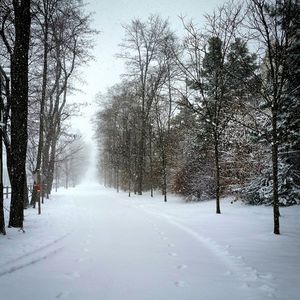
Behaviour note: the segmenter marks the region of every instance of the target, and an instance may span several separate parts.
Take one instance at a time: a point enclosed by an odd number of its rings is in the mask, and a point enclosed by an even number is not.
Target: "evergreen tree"
[[[244,190],[244,200],[251,204],[274,204],[274,188],[277,189],[277,205],[291,205],[300,203],[299,190],[300,183],[299,164],[300,155],[299,148],[299,116],[300,112],[299,99],[299,19],[299,5],[296,1],[289,0],[285,1],[279,1],[275,4],[271,4],[262,6],[264,16],[270,20],[274,21],[273,25],[268,28],[271,33],[275,31],[280,32],[281,40],[274,34],[274,42],[269,45],[264,64],[262,67],[262,75],[265,82],[262,88],[265,94],[261,98],[268,97],[273,98],[274,102],[265,100],[259,108],[271,113],[272,118],[268,119],[265,133],[260,135],[258,141],[267,143],[268,142],[277,147],[278,156],[276,168],[274,157],[275,152],[273,148],[273,164],[266,164],[261,172]],[[276,125],[276,140],[274,140],[274,122]],[[277,171],[277,176],[274,175],[274,166]],[[275,176],[277,187],[273,185]]]
[[[297,185],[300,186],[300,117],[300,112],[300,6],[299,1],[293,1],[291,9],[292,13],[290,22],[293,24],[290,26],[291,36],[290,38],[292,41],[287,53],[288,57],[287,59],[288,69],[287,98],[283,110],[286,114],[286,128],[287,126],[286,134],[288,147],[286,147],[287,157],[287,161],[295,172],[294,180]],[[283,28],[285,28],[285,24],[283,23]]]
[[[213,147],[211,140],[207,134],[206,125],[199,117],[199,115],[191,110],[184,103],[180,106],[180,110],[176,117],[172,120],[173,135],[177,139],[173,141],[176,146],[176,164],[174,167],[174,171],[172,183],[172,190],[177,193],[183,195],[187,201],[198,201],[210,199],[214,197],[216,188],[215,183]]]
[[[256,74],[258,67],[256,62],[257,58],[256,54],[250,53],[246,42],[240,38],[236,38],[234,42],[230,44],[230,48],[227,57],[226,65],[227,79],[227,84],[230,91],[230,95],[231,99],[230,103],[232,108],[234,98],[238,100],[239,110],[251,99],[256,96],[258,91],[260,87],[260,78]]]

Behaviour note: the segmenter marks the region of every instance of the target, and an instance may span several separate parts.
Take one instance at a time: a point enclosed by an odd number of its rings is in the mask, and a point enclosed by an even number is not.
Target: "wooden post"
[[[41,201],[43,205],[44,203],[44,184],[42,181],[40,184],[40,190],[42,201]]]

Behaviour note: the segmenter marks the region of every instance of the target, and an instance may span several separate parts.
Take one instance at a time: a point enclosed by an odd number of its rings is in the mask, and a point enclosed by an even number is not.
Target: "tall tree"
[[[39,170],[41,173],[42,161],[42,156],[44,144],[44,119],[46,100],[46,94],[48,83],[48,61],[50,45],[49,34],[50,36],[50,24],[52,20],[52,16],[57,8],[57,0],[42,0],[40,1],[35,1],[33,5],[34,15],[33,21],[41,31],[42,57],[42,86],[40,94],[39,128],[38,147],[36,155],[36,163],[34,169],[35,174]],[[37,201],[38,194],[35,189],[33,189],[31,202],[34,206]]]
[[[123,51],[119,56],[125,59],[128,66],[129,75],[135,78],[137,85],[137,92],[140,102],[140,116],[141,124],[139,138],[138,163],[138,194],[142,194],[144,182],[146,147],[147,130],[149,123],[149,116],[154,100],[156,92],[160,87],[163,82],[165,70],[161,69],[162,65],[159,61],[160,60],[162,51],[165,44],[165,40],[170,34],[167,21],[162,20],[159,16],[150,16],[146,22],[142,22],[141,20],[133,20],[130,25],[125,26],[126,37],[121,45]]]
[[[227,106],[229,98],[227,82],[228,78],[228,73],[226,63],[226,59],[230,50],[230,46],[234,39],[236,31],[242,20],[241,10],[241,6],[232,1],[227,3],[215,10],[213,14],[206,16],[207,22],[207,32],[204,33],[197,29],[193,23],[187,24],[183,21],[187,34],[183,44],[183,58],[176,56],[177,62],[184,74],[191,90],[195,91],[185,103],[200,116],[209,136],[213,143],[213,150],[215,161],[215,183],[216,213],[221,214],[220,204],[221,188],[221,168],[220,164],[221,156],[221,140],[230,118],[227,114]]]
[[[282,26],[283,30],[289,29],[291,31],[290,36],[291,42],[287,51],[287,59],[288,71],[286,100],[284,103],[283,111],[287,113],[283,115],[283,121],[286,125],[285,135],[287,138],[285,141],[286,146],[284,150],[287,163],[291,166],[292,172],[292,180],[300,187],[300,135],[299,131],[300,125],[300,117],[299,119],[300,111],[300,5],[299,1],[292,1],[290,9],[290,17],[286,19],[283,15]],[[280,14],[285,14],[285,10],[283,5],[283,9]]]
[[[31,168],[33,172],[39,169],[44,176],[46,185],[44,191],[50,194],[54,176],[55,162],[57,154],[57,145],[60,139],[64,134],[62,129],[65,122],[79,110],[74,106],[68,105],[67,101],[70,90],[74,88],[73,82],[78,68],[91,59],[90,51],[93,45],[92,39],[96,31],[91,29],[90,25],[91,19],[91,15],[84,12],[84,4],[78,0],[68,0],[64,1],[52,0],[39,0],[34,3],[33,9],[34,15],[32,29],[33,27],[33,35],[32,52],[34,53],[30,71],[32,75],[32,99],[30,109],[31,117],[36,119],[36,124],[31,124],[31,128],[34,135],[38,131],[38,137],[36,136],[30,136],[30,141],[31,157]],[[32,192],[32,204],[35,205],[37,193]]]
[[[264,61],[262,73],[263,78],[260,96],[265,108],[270,110],[270,134],[268,139],[272,153],[272,174],[273,206],[274,234],[280,234],[279,189],[279,150],[282,145],[282,133],[284,128],[280,119],[284,114],[283,109],[285,105],[286,101],[289,74],[288,55],[289,50],[293,41],[294,24],[293,20],[295,5],[295,1],[291,0],[274,1],[264,0],[251,0],[249,4],[250,20],[250,24],[257,36],[257,40],[263,47],[264,51],[263,55]]]
[[[10,152],[12,169],[11,172],[11,182],[12,190],[10,211],[9,226],[23,228],[23,211],[25,190],[26,174],[27,129],[28,99],[28,57],[30,37],[31,14],[30,9],[30,1],[27,0],[13,1],[15,36],[13,51],[11,57],[11,154]]]
[[[4,212],[3,199],[3,149],[2,144],[3,146],[2,137],[2,124],[0,124],[0,234],[6,235],[5,224]],[[3,109],[2,88],[4,87],[3,80],[3,76],[1,71],[0,73],[0,113],[1,117],[3,113]],[[1,122],[3,122],[2,117],[0,121]],[[1,69],[1,65],[0,67]]]

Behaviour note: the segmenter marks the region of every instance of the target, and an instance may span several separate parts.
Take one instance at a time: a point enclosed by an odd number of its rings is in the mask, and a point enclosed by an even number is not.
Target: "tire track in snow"
[[[71,294],[72,293],[68,291],[65,291],[61,292],[58,294],[56,296],[57,299],[60,299],[69,297]]]
[[[18,265],[13,266],[3,271],[0,271],[0,277],[1,277],[14,272],[22,269],[35,264],[41,261],[45,260],[61,251],[64,247],[59,247],[61,248],[56,248],[56,249],[46,253],[46,254],[43,255],[32,259],[26,262],[24,262]]]
[[[43,250],[44,249],[49,247],[59,242],[65,238],[69,235],[71,234],[69,233],[66,234],[42,246],[28,252],[16,258],[10,260],[0,265],[0,267],[6,266],[10,264],[32,255]]]
[[[63,249],[65,247],[57,247],[59,243],[67,237],[70,233],[68,233],[38,248],[32,250],[14,259],[8,261],[3,264],[0,265],[0,269],[4,267],[4,270],[0,270],[0,277],[5,276],[3,275],[9,274],[24,268],[31,265],[35,264],[50,257],[54,255]],[[55,249],[49,251],[49,248],[53,247],[55,245]]]

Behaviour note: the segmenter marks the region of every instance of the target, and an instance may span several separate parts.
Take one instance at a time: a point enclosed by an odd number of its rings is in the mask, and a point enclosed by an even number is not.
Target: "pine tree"
[[[215,192],[216,188],[215,183],[214,168],[213,145],[206,129],[206,123],[200,120],[199,116],[185,105],[184,106],[184,98],[179,112],[173,120],[173,136],[175,136],[174,145],[176,145],[176,164],[172,182],[172,190],[177,193],[183,195],[187,201],[198,201],[210,199],[215,196]]]
[[[291,205],[300,203],[299,188],[300,184],[299,163],[300,156],[299,151],[299,115],[300,111],[299,100],[299,35],[299,5],[296,1],[289,0],[285,1],[277,1],[275,5],[266,5],[262,7],[263,11],[265,17],[271,20],[276,20],[275,24],[277,32],[280,32],[283,40],[275,39],[273,43],[269,45],[264,64],[262,68],[263,78],[267,83],[263,83],[263,90],[268,97],[278,98],[273,104],[265,100],[259,108],[272,112],[272,118],[265,124],[267,124],[265,133],[261,135],[258,141],[266,143],[272,141],[273,149],[276,144],[278,150],[277,171],[277,185],[278,205]],[[272,168],[275,166],[273,161],[273,166],[266,163],[261,173],[244,189],[244,200],[251,204],[273,204],[274,198],[273,192],[274,192]],[[274,133],[272,126],[272,121],[277,123],[276,129],[277,135],[276,142],[272,136]],[[274,32],[275,28],[269,27],[270,32]]]
[[[286,156],[288,162],[297,174],[294,179],[296,184],[300,187],[300,117],[299,119],[300,113],[300,4],[298,1],[294,1],[291,9],[292,13],[291,19],[290,21],[292,24],[290,28],[291,32],[291,39],[292,41],[287,53],[288,57],[287,60],[288,68],[287,98],[283,109],[286,113],[286,134],[287,138],[286,141],[288,145],[285,150],[288,152]],[[283,24],[283,28],[285,28],[285,24]]]

